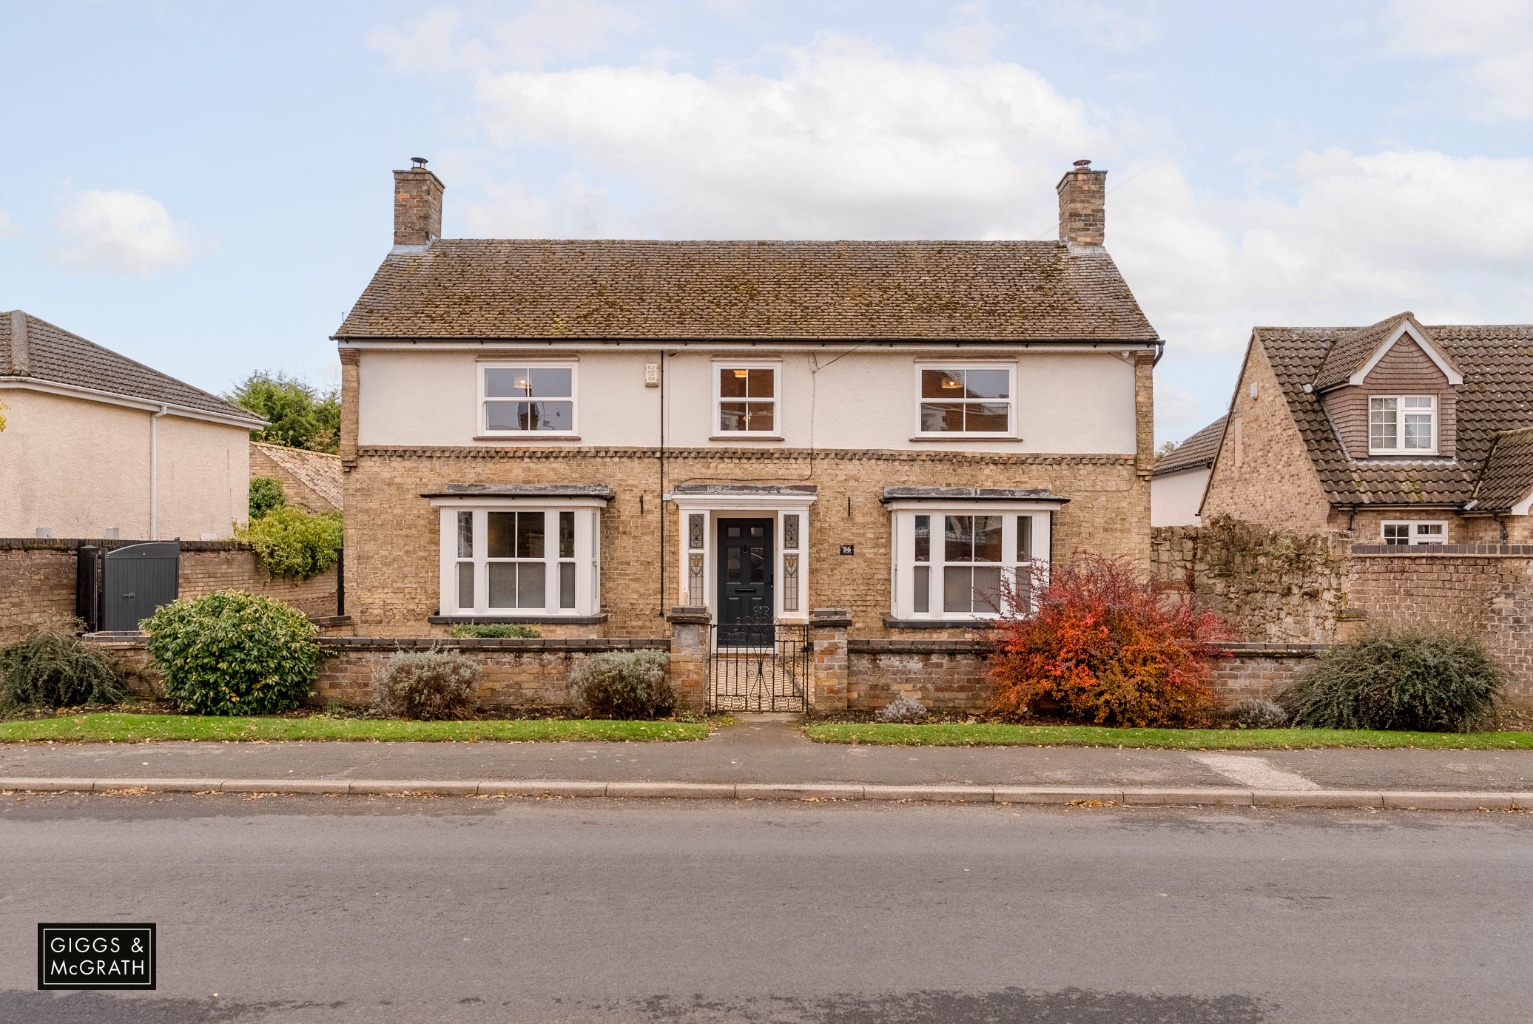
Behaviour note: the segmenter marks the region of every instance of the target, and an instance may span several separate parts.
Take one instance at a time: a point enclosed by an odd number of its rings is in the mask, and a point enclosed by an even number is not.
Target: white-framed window
[[[479,363],[479,426],[482,435],[576,434],[576,398],[577,366],[572,363],[509,361]]]
[[[893,510],[893,614],[896,619],[970,620],[992,618],[1003,612],[1002,587],[1009,586],[1025,599],[1038,571],[1047,569],[1051,512],[1045,509],[985,506],[906,507]]]
[[[1437,449],[1437,396],[1403,396],[1371,396],[1369,400],[1369,454],[1434,454]]]
[[[779,365],[775,363],[746,362],[714,364],[715,429],[718,434],[760,434],[776,436],[781,432],[779,412]]]
[[[594,615],[599,609],[599,508],[595,503],[572,501],[553,505],[512,499],[488,505],[453,502],[441,505],[441,615],[571,616]]]
[[[1010,436],[1014,435],[1014,366],[993,364],[929,363],[916,365],[917,395],[917,436]]]
[[[1442,544],[1447,543],[1448,533],[1448,525],[1446,521],[1386,521],[1381,524],[1381,533],[1383,544],[1395,546]]]

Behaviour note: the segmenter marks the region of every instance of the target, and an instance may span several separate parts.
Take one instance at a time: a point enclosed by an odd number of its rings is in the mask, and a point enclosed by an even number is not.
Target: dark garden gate
[[[137,631],[141,620],[152,615],[156,609],[177,599],[178,589],[180,546],[178,541],[135,544],[105,552],[103,569],[100,628],[105,631]]]
[[[710,711],[731,712],[807,712],[811,703],[812,643],[807,625],[753,624],[745,627],[711,624],[708,664],[708,706]]]

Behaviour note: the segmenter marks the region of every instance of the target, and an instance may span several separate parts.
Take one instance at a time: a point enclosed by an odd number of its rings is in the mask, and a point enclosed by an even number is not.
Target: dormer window
[[[1437,450],[1437,398],[1433,396],[1372,396],[1369,400],[1369,454],[1374,455],[1435,454]]]

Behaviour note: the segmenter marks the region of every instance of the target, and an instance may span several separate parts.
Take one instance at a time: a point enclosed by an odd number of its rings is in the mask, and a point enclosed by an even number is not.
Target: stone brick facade
[[[879,500],[886,486],[1044,488],[1071,499],[1055,516],[1053,540],[1055,561],[1083,552],[1125,557],[1142,566],[1149,561],[1149,475],[1133,455],[1018,455],[935,452],[696,449],[665,451],[663,481],[659,451],[639,448],[362,448],[346,476],[347,610],[366,635],[417,636],[446,629],[427,622],[438,610],[440,562],[438,514],[421,495],[451,484],[607,484],[617,495],[601,514],[601,581],[604,622],[578,626],[542,625],[546,635],[645,636],[665,631],[663,612],[680,603],[676,540],[680,524],[676,509],[660,499],[676,482],[759,482],[813,484],[819,494],[809,513],[809,608],[844,608],[852,615],[854,636],[891,636],[884,620],[890,609],[891,557],[889,515]],[[854,555],[839,555],[842,544],[854,545]],[[665,517],[665,547],[661,546],[661,515]]]
[[[47,625],[70,627],[76,615],[77,540],[20,538],[0,540],[0,643],[14,642]],[[335,568],[310,580],[296,582],[270,578],[257,565],[250,549],[235,541],[183,541],[181,548],[179,587],[181,597],[197,597],[222,589],[242,590],[280,600],[315,618],[337,615],[337,574]],[[83,542],[108,549],[133,542],[104,540]]]
[[[1326,531],[1332,510],[1302,438],[1285,401],[1282,389],[1260,344],[1250,346],[1221,447],[1209,481],[1202,508],[1203,521],[1222,514],[1274,529],[1313,533]]]

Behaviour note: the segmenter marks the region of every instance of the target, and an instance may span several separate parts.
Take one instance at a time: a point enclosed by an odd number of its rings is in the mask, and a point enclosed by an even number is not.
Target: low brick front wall
[[[1249,643],[1229,643],[1222,645],[1233,657],[1219,659],[1214,666],[1214,684],[1225,700],[1234,701],[1249,698],[1271,699],[1294,682],[1329,645],[1323,644]]]
[[[479,695],[483,703],[494,706],[558,710],[570,707],[569,680],[574,671],[595,655],[611,651],[652,650],[670,651],[670,641],[664,638],[550,639],[392,639],[327,636],[319,638],[324,655],[315,688],[316,700],[323,702],[334,699],[351,704],[370,703],[374,675],[397,651],[435,650],[460,652],[480,666]],[[96,634],[86,638],[100,646],[133,691],[152,696],[163,694],[163,679],[151,662],[143,635]]]
[[[991,646],[987,641],[962,640],[849,640],[848,711],[875,711],[903,696],[917,700],[934,712],[978,712],[988,704],[989,684],[986,672]]]

